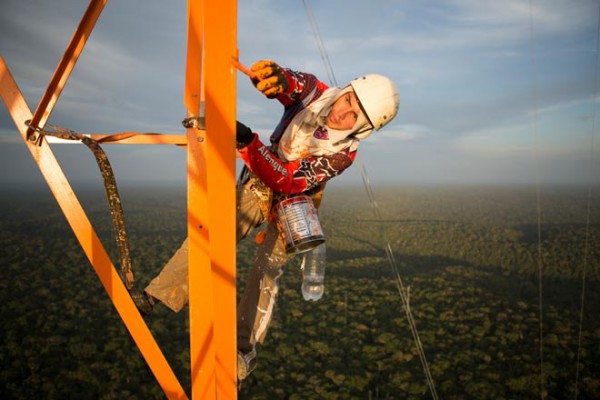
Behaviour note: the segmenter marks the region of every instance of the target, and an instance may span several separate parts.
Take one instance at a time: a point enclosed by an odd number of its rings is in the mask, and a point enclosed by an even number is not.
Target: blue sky
[[[498,1],[476,0],[335,0],[310,2],[337,81],[341,86],[360,74],[377,73],[387,75],[397,83],[401,97],[400,113],[392,123],[362,143],[358,158],[375,184],[522,183],[543,182],[598,183],[600,168],[594,85],[597,62],[598,2],[590,0],[510,0]],[[185,115],[183,96],[186,37],[186,1],[109,1],[48,122],[84,133],[115,133],[125,131],[185,133],[180,123]],[[3,0],[0,5],[0,50],[31,108],[35,109],[69,40],[87,6],[87,1],[66,0],[41,1]],[[238,3],[238,45],[241,60],[247,65],[266,57],[293,69],[312,72],[331,85],[301,0],[245,0]],[[185,182],[185,151],[173,146],[105,146],[119,182]],[[21,140],[4,105],[0,109],[0,183],[41,182],[40,174]],[[237,116],[266,140],[282,113],[279,103],[263,98],[241,73],[238,78]],[[90,151],[82,146],[53,146],[69,177],[75,181],[100,179]],[[336,179],[340,184],[360,182],[358,169],[352,168]]]

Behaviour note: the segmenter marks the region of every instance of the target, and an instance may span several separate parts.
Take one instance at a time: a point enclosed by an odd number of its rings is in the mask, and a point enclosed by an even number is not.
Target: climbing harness
[[[272,206],[275,200],[274,192],[265,184],[252,172],[244,165],[237,182],[238,187],[243,186],[248,190],[254,193],[257,197],[260,210],[264,218],[268,220],[271,218],[272,210]]]
[[[121,272],[127,289],[132,289],[134,278],[131,266],[130,248],[124,220],[124,216],[115,178],[112,168],[106,155],[100,146],[98,141],[92,139],[88,136],[62,127],[46,124],[51,130],[45,129],[31,125],[31,120],[28,120],[24,123],[40,135],[45,135],[67,140],[74,140],[82,142],[91,150],[95,157],[104,181],[105,190],[109,204],[115,234],[115,238],[119,255]],[[39,142],[41,137],[33,139]]]

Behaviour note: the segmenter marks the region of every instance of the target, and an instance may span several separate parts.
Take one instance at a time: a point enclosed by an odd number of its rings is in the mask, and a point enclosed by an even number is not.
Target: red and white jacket
[[[328,86],[311,74],[284,69],[288,82],[288,88],[286,92],[280,94],[276,97],[284,107],[284,113],[279,123],[270,137],[271,146],[264,145],[256,133],[249,144],[238,150],[247,167],[265,184],[270,187],[273,191],[286,194],[296,194],[306,192],[312,192],[320,187],[331,178],[338,175],[351,165],[356,155],[356,151],[351,152],[343,151],[332,155],[322,156],[312,156],[284,163],[272,149],[276,148],[285,130],[296,114],[304,109],[324,93]]]

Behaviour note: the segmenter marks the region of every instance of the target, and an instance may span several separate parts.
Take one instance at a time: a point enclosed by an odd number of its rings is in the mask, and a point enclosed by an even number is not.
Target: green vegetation
[[[259,368],[242,384],[239,399],[430,399],[425,377],[383,246],[388,240],[410,296],[410,303],[440,399],[540,399],[540,316],[539,267],[543,269],[542,306],[544,385],[548,399],[574,398],[583,274],[585,269],[585,305],[579,358],[578,399],[600,399],[600,203],[597,189],[587,225],[587,189],[568,187],[542,189],[540,237],[539,241],[535,189],[502,187],[428,188],[383,188],[375,191],[383,221],[377,221],[363,189],[331,187],[324,200],[320,216],[329,243],[325,296],[317,303],[304,302],[300,290],[299,256],[288,266],[281,280],[281,294],[265,346],[259,350]],[[3,324],[0,340],[0,397],[4,399],[160,399],[165,397],[122,323],[51,195],[44,188],[38,191],[4,192],[1,198],[0,245],[0,314]],[[185,192],[181,189],[127,189],[121,189],[137,287],[142,287],[157,273],[185,237]],[[183,385],[189,387],[189,357],[186,313],[174,314],[161,306],[146,320]],[[103,192],[81,192],[82,202],[101,238],[116,261],[110,217]],[[238,248],[238,287],[242,289],[254,246],[250,238]]]

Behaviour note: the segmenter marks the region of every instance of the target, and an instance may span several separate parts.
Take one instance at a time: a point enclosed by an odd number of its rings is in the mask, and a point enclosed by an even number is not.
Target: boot
[[[237,378],[239,382],[245,379],[256,367],[257,361],[257,357],[256,350],[252,349],[249,353],[245,354],[238,350],[237,355]]]

